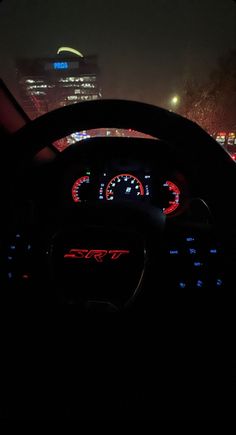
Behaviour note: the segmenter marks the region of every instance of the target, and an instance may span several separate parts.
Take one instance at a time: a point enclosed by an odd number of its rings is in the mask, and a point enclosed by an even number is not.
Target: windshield
[[[115,98],[135,100],[154,104],[177,112],[197,122],[233,153],[236,147],[236,2],[232,0],[147,0],[143,1],[123,0],[104,0],[88,2],[80,0],[49,0],[45,2],[38,0],[1,0],[0,5],[0,31],[1,77],[27,113],[32,119],[58,107],[79,102],[104,98]]]

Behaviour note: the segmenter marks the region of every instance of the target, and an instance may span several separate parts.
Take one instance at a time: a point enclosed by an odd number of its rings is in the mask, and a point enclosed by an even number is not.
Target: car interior
[[[32,119],[5,81],[0,79],[1,209],[0,266],[1,336],[0,420],[234,420],[236,415],[235,293],[236,283],[236,209],[235,204],[236,164],[229,152],[199,123],[173,109],[179,105],[178,96],[172,97],[172,107],[163,107],[145,99],[126,96],[86,99],[49,110]],[[61,60],[52,64],[55,70],[68,69],[68,61]],[[70,48],[79,58],[84,56],[78,51]],[[60,47],[58,53],[69,47]],[[101,134],[88,134],[95,131]]]
[[[156,340],[164,339],[171,327],[172,352],[176,351],[175,371],[183,363],[177,352],[190,358],[193,351],[197,353],[196,336],[201,337],[201,351],[193,364],[199,370],[192,380],[195,386],[195,396],[189,411],[189,404],[177,406],[175,411],[162,411],[167,404],[170,379],[159,380],[158,391],[162,391],[161,402],[157,405],[152,393],[144,390],[157,384],[155,376],[141,387],[142,393],[140,399],[135,393],[134,371],[129,377],[130,391],[123,397],[117,385],[114,409],[106,404],[106,415],[124,415],[128,418],[153,417],[155,403],[162,416],[180,418],[182,414],[190,416],[199,411],[196,400],[204,416],[232,414],[232,401],[225,398],[232,399],[233,371],[233,353],[228,355],[226,343],[231,340],[234,305],[235,219],[233,206],[228,212],[234,193],[235,163],[219,144],[196,124],[172,112],[143,103],[121,100],[102,100],[76,104],[58,109],[22,126],[13,133],[7,132],[7,122],[2,133],[2,156],[9,170],[4,173],[4,184],[2,217],[5,229],[1,237],[2,253],[2,304],[26,308],[66,304],[76,305],[77,314],[85,314],[94,320],[102,313],[123,316],[134,323],[141,320],[144,332],[150,319],[156,319],[165,330]],[[76,143],[60,153],[52,145],[54,141],[80,130],[104,127],[130,129],[147,134],[150,138],[99,137]],[[181,386],[175,386],[171,402],[184,400],[185,395],[190,393],[186,377],[191,365],[185,365]],[[85,403],[90,403],[88,396],[79,408],[84,418],[101,417],[104,413],[98,403],[101,399],[98,393],[93,398],[94,406],[88,407],[92,413],[85,412]],[[176,332],[186,320],[193,335],[186,349],[180,339],[174,340]],[[170,361],[156,361],[157,355],[148,358],[148,375],[153,376],[155,362],[162,367],[163,373],[170,370]],[[46,411],[46,415],[76,416],[74,404],[64,413],[54,398],[54,408]],[[19,122],[20,115],[12,98],[10,118]],[[140,336],[138,342],[144,352],[150,352]],[[199,392],[199,385],[206,390],[210,398]],[[200,356],[204,350],[205,360],[203,368]],[[135,347],[129,361],[129,365],[136,354]],[[180,384],[180,378],[171,379],[173,383]],[[220,350],[224,353],[220,357],[214,353]],[[93,385],[102,381],[98,376]],[[214,153],[214,165],[210,164]]]

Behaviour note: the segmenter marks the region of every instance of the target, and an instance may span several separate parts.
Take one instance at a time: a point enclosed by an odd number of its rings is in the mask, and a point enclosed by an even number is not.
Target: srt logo
[[[103,262],[105,257],[109,258],[111,260],[118,260],[122,255],[126,254],[130,254],[130,250],[100,250],[74,249],[70,249],[68,253],[64,255],[64,258],[77,259],[94,259],[99,263]]]

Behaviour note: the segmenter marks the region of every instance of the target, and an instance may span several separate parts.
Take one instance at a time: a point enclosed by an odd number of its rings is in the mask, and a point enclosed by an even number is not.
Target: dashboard
[[[154,202],[154,193],[156,189],[153,185],[153,176],[149,173],[124,172],[113,174],[106,171],[101,174],[99,182],[95,185],[90,171],[88,171],[83,175],[78,177],[71,186],[71,198],[74,203],[78,203],[89,200],[93,191],[98,201],[145,201]],[[173,215],[179,212],[183,206],[182,195],[181,193],[182,189],[181,183],[176,180],[175,181],[167,180],[163,180],[159,182],[158,197],[156,200],[162,208],[164,214],[169,215]]]
[[[95,201],[102,202],[111,201],[115,202],[128,201],[135,201],[149,203],[157,206],[162,209],[163,213],[169,217],[181,214],[186,208],[189,198],[187,182],[183,174],[175,171],[170,174],[165,174],[155,171],[151,166],[142,167],[138,161],[124,164],[113,162],[98,171],[90,167],[84,168],[75,165],[65,175],[63,182],[64,187],[63,192],[63,201],[68,205],[75,206],[88,201]]]
[[[192,174],[175,155],[170,145],[161,141],[146,139],[137,139],[111,138],[109,142],[104,138],[95,138],[70,146],[64,152],[59,154],[56,163],[44,168],[35,184],[39,185],[40,191],[44,183],[44,199],[54,207],[65,208],[79,208],[81,204],[88,202],[135,202],[145,203],[160,208],[168,219],[184,216],[191,209],[193,200],[202,196],[194,184]],[[101,144],[104,150],[102,157],[100,152]]]
[[[63,209],[79,209],[81,204],[91,203],[122,202],[138,202],[157,207],[162,210],[168,220],[177,219],[188,219],[201,222],[209,221],[209,207],[207,195],[202,194],[207,192],[207,185],[201,186],[198,180],[198,173],[193,174],[194,170],[183,164],[184,160],[176,155],[170,143],[166,143],[158,140],[125,138],[94,138],[70,146],[56,157],[55,161],[46,165],[34,166],[31,184],[26,181],[28,188],[32,190],[30,196],[39,197],[41,203],[46,205],[51,210],[57,210],[61,213]]]

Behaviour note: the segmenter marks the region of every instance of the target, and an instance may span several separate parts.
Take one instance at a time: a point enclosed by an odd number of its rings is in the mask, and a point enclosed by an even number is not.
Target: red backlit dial
[[[117,175],[111,179],[107,185],[105,194],[106,200],[131,200],[136,199],[139,197],[144,196],[144,188],[140,180],[132,174],[127,174],[125,173]]]
[[[90,179],[88,175],[85,175],[76,180],[72,188],[72,197],[74,202],[81,202],[84,198],[83,199],[84,190],[86,190],[85,187],[90,181]]]
[[[177,185],[170,181],[166,181],[163,185],[163,186],[166,190],[166,195],[165,205],[163,208],[163,213],[166,215],[170,214],[177,210],[180,204],[180,190]]]

